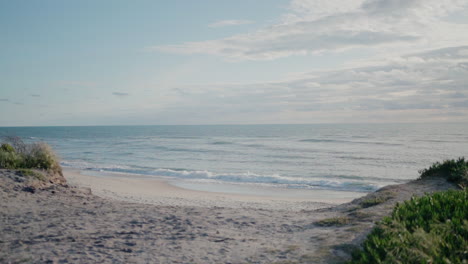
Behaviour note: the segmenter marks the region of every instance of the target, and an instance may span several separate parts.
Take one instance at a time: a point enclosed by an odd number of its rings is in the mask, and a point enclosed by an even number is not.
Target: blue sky
[[[345,2],[336,0],[188,1],[49,1],[0,1],[0,126],[182,124],[330,123],[419,122],[468,122],[468,0],[350,0]]]

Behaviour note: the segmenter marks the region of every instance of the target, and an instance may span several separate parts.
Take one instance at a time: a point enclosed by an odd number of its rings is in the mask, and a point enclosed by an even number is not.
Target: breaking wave
[[[124,173],[149,176],[171,177],[171,178],[191,180],[212,180],[229,183],[269,184],[278,185],[288,188],[311,189],[328,189],[344,191],[366,192],[373,191],[383,186],[365,182],[361,177],[343,177],[339,175],[336,177],[331,177],[327,174],[326,178],[309,177],[311,178],[297,177],[286,177],[278,174],[264,175],[249,172],[239,173],[217,173],[205,170],[194,170],[178,169],[134,167],[119,165],[97,165],[82,161],[62,161],[62,166],[98,172],[107,172]]]

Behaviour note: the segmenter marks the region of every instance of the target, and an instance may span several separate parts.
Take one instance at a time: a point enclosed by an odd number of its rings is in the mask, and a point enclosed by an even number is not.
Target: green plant
[[[364,208],[366,208],[380,204],[386,201],[386,200],[381,197],[375,197],[377,198],[372,198],[364,200],[359,204]]]
[[[441,163],[437,162],[432,165],[428,169],[424,169],[420,171],[420,179],[431,177],[441,177],[445,178],[449,181],[459,184],[463,186],[468,186],[468,160],[465,160],[463,156],[457,160],[446,160]]]
[[[23,168],[28,169],[41,169],[62,175],[62,171],[58,157],[49,145],[43,142],[26,144],[17,137],[6,137],[5,139],[12,144],[4,143],[0,146],[0,168],[15,169]]]
[[[6,142],[14,148],[16,152],[21,153],[25,153],[27,149],[27,145],[20,137],[16,136],[4,136],[3,139],[4,142]]]
[[[366,208],[381,204],[395,197],[395,192],[387,190],[383,191],[379,191],[373,194],[376,196],[366,199],[365,199],[360,202],[360,206],[363,208]]]
[[[332,226],[343,226],[349,223],[350,221],[351,220],[347,217],[335,217],[331,218],[320,220],[314,223],[317,224],[315,225],[327,227]]]
[[[460,191],[451,190],[413,199],[396,206],[391,216],[383,219],[372,231],[364,242],[362,249],[354,252],[353,257],[349,264],[366,263],[463,263],[468,257],[468,189]]]
[[[30,144],[29,151],[24,156],[24,168],[34,168],[47,170],[56,173],[61,173],[61,168],[58,161],[58,158],[52,149],[48,144],[41,142],[37,143]]]
[[[40,181],[45,181],[47,180],[45,176],[41,173],[30,169],[19,169],[18,172],[21,176],[31,177]]]
[[[11,145],[7,143],[3,143],[0,148],[0,150],[6,152],[11,153],[15,152],[15,150]]]
[[[20,154],[16,153],[12,146],[8,144],[2,144],[0,148],[0,168],[14,169],[18,168],[22,166],[23,160],[22,156]]]

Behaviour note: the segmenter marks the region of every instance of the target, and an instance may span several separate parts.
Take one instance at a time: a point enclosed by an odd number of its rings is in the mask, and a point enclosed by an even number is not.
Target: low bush
[[[355,251],[349,264],[368,263],[451,263],[465,263],[468,258],[468,189],[459,191],[451,190],[413,199],[395,207],[391,217],[384,218],[372,231],[364,242],[361,250]]]
[[[23,166],[27,168],[34,168],[47,170],[56,173],[61,173],[61,168],[59,164],[58,157],[49,145],[43,142],[35,143],[30,145],[29,151],[25,156],[24,154],[24,159]]]
[[[15,150],[10,144],[4,143],[1,146],[1,151],[11,153],[15,152]]]
[[[7,137],[6,140],[9,143],[3,143],[0,148],[0,168],[13,169],[40,169],[48,171],[48,172],[62,174],[62,170],[59,162],[59,158],[47,143],[42,142],[27,144],[15,137]]]
[[[11,146],[7,144],[2,144],[1,148],[0,149],[0,168],[16,169],[21,167],[23,163],[23,157],[17,153],[14,150],[10,150]]]
[[[463,156],[457,160],[446,160],[441,163],[437,162],[427,169],[420,170],[420,179],[431,177],[442,177],[447,179],[448,181],[453,182],[462,186],[468,186],[468,160],[465,160]]]

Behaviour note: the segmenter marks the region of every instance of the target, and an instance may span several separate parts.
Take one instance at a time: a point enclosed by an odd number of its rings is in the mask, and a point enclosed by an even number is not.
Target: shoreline
[[[227,184],[193,183],[185,181],[176,182],[177,179],[162,177],[140,177],[128,174],[104,173],[97,175],[87,175],[85,171],[68,168],[64,170],[64,175],[70,185],[79,187],[90,188],[93,194],[114,200],[147,204],[177,206],[219,207],[238,208],[254,208],[295,211],[306,210],[312,210],[334,206],[349,202],[355,199],[366,195],[368,193],[346,192],[323,190],[299,190],[274,187],[252,186],[239,186]]]

